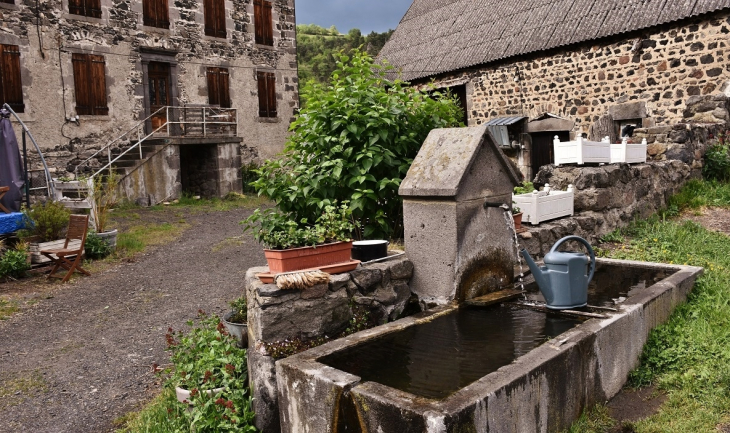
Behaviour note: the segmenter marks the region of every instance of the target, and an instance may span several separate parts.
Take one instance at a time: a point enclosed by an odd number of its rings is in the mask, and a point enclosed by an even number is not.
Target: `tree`
[[[398,188],[426,136],[433,128],[458,126],[463,114],[454,98],[436,92],[429,95],[399,80],[391,81],[384,77],[389,68],[376,65],[367,53],[355,49],[350,56],[338,54],[336,67],[329,85],[311,84],[302,89],[309,101],[292,124],[292,133],[280,159],[266,161],[258,171],[259,177],[253,184],[257,191],[275,201],[279,208],[297,222],[304,218],[310,223],[315,221],[324,207],[335,202],[349,202],[354,219],[360,221],[360,238],[398,238],[402,236],[402,202],[398,194]]]

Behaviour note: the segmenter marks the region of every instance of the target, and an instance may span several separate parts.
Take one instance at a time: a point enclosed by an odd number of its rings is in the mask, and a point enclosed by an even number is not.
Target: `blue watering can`
[[[545,266],[540,267],[534,261],[526,250],[522,248],[520,252],[525,259],[547,303],[547,307],[553,309],[567,309],[581,307],[587,305],[588,285],[595,273],[595,255],[589,243],[584,239],[578,236],[567,236],[557,241],[544,258]],[[587,248],[590,258],[582,252],[560,252],[556,249],[563,243],[570,240],[581,242]]]

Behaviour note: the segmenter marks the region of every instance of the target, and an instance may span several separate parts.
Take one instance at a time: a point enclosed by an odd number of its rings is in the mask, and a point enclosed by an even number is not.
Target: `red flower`
[[[226,371],[230,374],[234,374],[232,373],[235,372],[235,366],[234,366],[231,364],[226,364],[225,367]]]

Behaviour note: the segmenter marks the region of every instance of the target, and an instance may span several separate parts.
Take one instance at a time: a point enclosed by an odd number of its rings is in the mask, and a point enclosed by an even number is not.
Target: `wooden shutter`
[[[143,0],[143,25],[161,28],[169,28],[169,14],[167,0]]]
[[[0,0],[0,3],[14,4],[14,0]]]
[[[263,1],[263,37],[264,41],[263,44],[273,46],[273,29],[272,10],[272,6],[271,2],[267,1]]]
[[[218,105],[222,108],[230,108],[231,106],[229,91],[229,73],[227,68],[207,68],[207,80],[209,103],[211,105]]]
[[[263,0],[254,0],[254,25],[255,39],[255,43],[259,44],[263,44],[264,37],[263,28]]]
[[[24,113],[24,107],[21,78],[19,46],[14,45],[0,45],[0,107],[3,103],[7,103],[15,112]]]
[[[69,13],[79,15],[98,18],[101,18],[101,9],[100,0],[69,0]]]
[[[80,15],[84,15],[84,3],[83,5],[84,0],[69,0],[69,13],[72,14]]]
[[[105,72],[105,61],[103,56],[95,55],[78,54],[74,53],[72,57],[76,104],[76,112],[80,115],[108,115],[108,110],[106,99]]]
[[[207,85],[208,91],[209,105],[220,105],[219,90],[219,79],[218,68],[207,68]]]
[[[259,108],[259,117],[277,117],[276,104],[275,73],[266,72],[257,72]]]
[[[210,36],[224,38],[226,37],[225,10],[225,5],[224,0],[204,0],[204,13],[205,35]]]

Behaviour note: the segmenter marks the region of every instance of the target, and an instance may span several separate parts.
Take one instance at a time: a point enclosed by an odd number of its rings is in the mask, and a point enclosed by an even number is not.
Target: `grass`
[[[185,418],[179,413],[171,414],[169,410],[176,411],[183,410],[177,401],[174,390],[170,388],[164,388],[163,391],[141,410],[137,412],[128,413],[114,421],[115,426],[119,428],[118,433],[157,433],[180,432],[189,431],[190,425],[185,423]]]
[[[18,303],[16,300],[10,299],[4,299],[0,298],[0,320],[6,320],[15,313],[19,310]]]
[[[660,215],[634,223],[627,229],[609,235],[604,239],[621,243],[616,248],[602,251],[604,255],[614,258],[701,266],[705,268],[705,274],[699,278],[686,303],[678,307],[667,322],[653,330],[642,354],[640,366],[630,374],[629,386],[640,387],[655,384],[669,396],[657,414],[629,425],[636,433],[673,432],[717,432],[719,425],[730,421],[730,237],[723,234],[709,231],[694,222],[672,218],[672,214],[710,206],[730,208],[730,185],[713,182],[691,181],[681,192],[671,199],[669,209]],[[603,425],[606,413],[599,409],[592,409],[577,421],[570,431],[610,431],[606,428],[580,430],[580,423]]]
[[[11,377],[6,374],[0,375],[0,409],[15,406],[22,403],[22,401],[31,396],[43,393],[48,390],[48,385],[39,369],[17,373]]]

